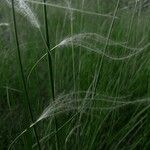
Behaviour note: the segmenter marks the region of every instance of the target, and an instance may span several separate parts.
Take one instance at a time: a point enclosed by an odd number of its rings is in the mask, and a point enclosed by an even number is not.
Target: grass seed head
[[[35,27],[39,29],[40,27],[39,21],[38,20],[36,16],[33,11],[32,11],[30,7],[27,3],[27,2],[24,1],[26,0],[14,0],[15,9],[18,13],[27,18],[28,21]],[[5,0],[9,7],[11,7],[11,0]]]

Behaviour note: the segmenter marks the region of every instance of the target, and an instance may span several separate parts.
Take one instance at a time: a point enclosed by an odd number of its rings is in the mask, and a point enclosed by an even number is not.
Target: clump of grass
[[[68,94],[63,94],[54,99],[56,100],[55,101],[51,101],[49,105],[45,108],[41,114],[34,123],[29,126],[30,127],[26,129],[18,135],[12,143],[10,144],[9,149],[17,142],[17,140],[31,128],[40,122],[46,119],[47,118],[53,118],[54,114],[55,116],[60,114],[74,112],[74,110],[77,110],[77,114],[76,112],[67,122],[68,123],[69,122],[76,116],[80,113],[87,115],[87,111],[90,110],[97,111],[101,111],[106,112],[110,110],[110,111],[118,109],[132,105],[144,104],[144,105],[150,104],[150,100],[149,98],[139,99],[133,101],[129,101],[123,100],[129,97],[112,97],[105,95],[100,95],[95,93],[95,97],[96,96],[94,99],[86,96],[90,94],[89,93],[81,91],[75,93],[74,93],[75,92],[71,92]],[[79,95],[81,94],[85,94],[85,97],[77,99],[75,98],[78,98],[74,95]],[[55,135],[58,131],[62,129],[62,128],[66,123],[65,124],[52,133],[53,134]],[[66,138],[66,141],[68,141],[69,136],[71,133],[71,130]],[[95,103],[96,104],[91,107],[90,103],[94,101]],[[150,106],[150,105],[148,105],[143,111],[148,109]],[[100,98],[96,98],[98,96],[102,97]],[[116,99],[118,100],[116,100],[114,104],[114,101]],[[43,141],[41,140],[40,140],[41,142]],[[103,106],[102,104],[103,102]]]
[[[6,132],[14,136],[15,140],[6,137],[2,143],[2,150],[7,140],[10,144],[9,148],[22,149],[22,146],[18,139],[23,135],[27,135],[34,128],[39,124],[38,133],[42,137],[33,143],[30,140],[33,136],[28,139],[30,149],[36,149],[39,144],[42,149],[86,149],[90,150],[101,149],[136,149],[140,147],[149,148],[148,138],[149,134],[148,130],[149,126],[148,110],[150,106],[150,102],[149,98],[145,98],[145,93],[148,94],[148,84],[149,73],[147,78],[148,60],[149,57],[147,51],[150,45],[148,38],[149,30],[148,26],[137,12],[137,1],[133,2],[134,6],[133,13],[128,12],[127,16],[122,16],[122,12],[125,15],[125,10],[119,7],[122,0],[112,1],[108,4],[115,10],[113,13],[104,14],[103,11],[111,12],[104,7],[109,7],[107,2],[99,0],[96,2],[82,0],[82,7],[80,1],[73,2],[68,0],[51,2],[45,0],[41,1],[29,0],[14,0],[15,4],[14,8],[17,12],[26,17],[33,27],[37,28],[41,35],[43,41],[40,41],[40,36],[35,35],[37,39],[32,35],[28,41],[24,41],[25,36],[23,31],[23,35],[18,40],[17,30],[21,23],[14,21],[18,57],[21,74],[25,91],[25,95],[28,99],[26,100],[23,108],[25,112],[31,108],[29,100],[33,97],[39,101],[34,105],[34,109],[38,109],[38,115],[35,119],[24,124],[26,129],[16,137],[19,130],[14,134],[10,131]],[[11,107],[8,111],[11,113],[13,109],[18,104],[23,105],[18,102],[14,105],[10,103],[13,94],[14,100],[18,100],[18,94],[24,94],[18,91],[18,84],[15,80],[13,83],[7,78],[7,84],[3,81],[7,86],[3,87],[2,97],[5,101],[4,104],[8,103],[7,109]],[[21,50],[23,50],[20,46],[21,41],[28,46],[29,42],[31,47],[35,49],[40,58],[36,62],[34,59],[35,54],[31,51],[29,46],[27,55],[32,54],[28,58],[28,65],[32,65],[29,62],[35,62],[31,68],[27,77],[27,82],[24,73],[25,69],[22,63]],[[44,18],[45,26],[40,26],[35,14],[29,6],[29,3],[38,4],[44,7]],[[63,13],[55,16],[55,9],[66,11],[63,17]],[[37,66],[46,56],[48,67],[42,64]],[[38,79],[34,78],[30,78],[31,74],[36,67],[36,76]],[[30,18],[25,10],[30,9],[34,15]],[[51,86],[47,87],[47,71]],[[20,124],[23,118],[19,117],[17,123]],[[56,8],[49,11],[53,14],[48,14],[48,8]],[[96,11],[90,11],[93,5]],[[37,22],[32,23],[34,16]],[[7,0],[8,5],[11,6],[10,0]],[[70,18],[67,18],[67,13],[70,13]],[[45,28],[45,38],[42,32]],[[138,18],[138,24],[137,26],[135,21]],[[5,118],[2,116],[2,125]],[[42,49],[46,49],[46,53],[43,52]],[[57,55],[53,55],[54,52],[57,51]],[[16,74],[13,73],[14,78],[16,79]],[[12,90],[18,92],[12,94]],[[134,27],[141,25],[141,27],[137,28]],[[10,126],[9,121],[6,125]],[[54,122],[55,129],[52,127]],[[0,68],[4,73],[6,71]],[[29,98],[29,89],[31,94]],[[137,34],[135,38],[133,34]],[[24,116],[28,117],[24,112]],[[96,28],[96,23],[99,26]],[[29,82],[29,87],[26,86]],[[128,146],[123,143],[128,143]],[[22,13],[20,10],[22,6]],[[3,23],[1,26],[3,30]],[[87,7],[90,7],[88,11]],[[99,23],[98,19],[101,19]],[[129,22],[129,28],[127,25]],[[55,62],[52,56],[54,56]]]

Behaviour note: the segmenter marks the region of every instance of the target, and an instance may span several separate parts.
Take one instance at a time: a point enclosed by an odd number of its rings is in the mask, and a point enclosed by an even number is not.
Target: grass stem
[[[32,123],[34,122],[33,115],[29,99],[29,95],[28,94],[26,82],[23,70],[22,60],[21,57],[20,48],[18,34],[17,27],[16,18],[15,11],[14,0],[10,1],[12,2],[12,13],[13,17],[14,31],[16,43],[16,47],[17,51],[18,61],[20,69],[21,77],[24,89],[26,99],[25,103],[26,107],[29,111],[30,116]],[[38,145],[39,150],[41,150],[41,148],[38,137],[36,129],[36,127],[33,127],[33,128],[35,135]],[[30,126],[30,121],[29,124]]]
[[[49,35],[48,24],[47,11],[46,0],[43,0],[44,4],[44,13],[45,29],[46,38],[47,52],[48,65],[49,73],[49,77],[51,84],[51,92],[53,101],[55,101],[55,92],[54,83],[53,68],[52,57],[50,51],[50,44]],[[56,150],[59,150],[59,142],[57,132],[55,136],[56,143],[55,148],[56,146]],[[55,131],[57,131],[58,127],[57,119],[54,115],[54,119]]]
[[[113,17],[111,22],[110,27],[108,31],[107,39],[104,47],[104,54],[106,51],[108,46],[111,33],[114,25],[115,19],[119,6],[120,0],[117,0],[116,6],[114,12]],[[95,68],[99,68],[98,69],[96,73],[96,78],[94,84],[94,93],[96,93],[97,88],[100,78],[100,73],[103,65],[104,55],[102,55],[101,59],[98,60],[97,67]]]

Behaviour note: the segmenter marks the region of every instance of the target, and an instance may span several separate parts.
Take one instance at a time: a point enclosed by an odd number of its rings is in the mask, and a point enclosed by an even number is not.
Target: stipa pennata
[[[30,23],[35,27],[39,29],[40,27],[39,21],[38,20],[36,16],[29,6],[25,0],[14,0],[14,6],[16,11],[20,14],[27,18]],[[5,0],[9,7],[11,7],[11,0]]]
[[[0,23],[0,27],[3,26],[9,26],[9,23]]]
[[[123,60],[129,58],[138,54],[149,47],[150,45],[150,43],[148,43],[143,47],[138,48],[136,47],[132,47],[126,46],[124,42],[117,42],[110,39],[107,39],[107,37],[105,37],[96,33],[80,33],[72,36],[68,37],[63,40],[57,45],[51,50],[53,50],[57,47],[70,46],[72,44],[76,45],[74,46],[79,46],[84,48],[90,51],[92,51],[105,56],[106,57],[113,60]],[[110,46],[116,46],[121,47],[121,49],[127,50],[129,51],[126,55],[116,56],[115,55],[104,52],[103,47],[101,48],[99,47],[106,43],[107,40],[108,42],[107,44]],[[94,42],[94,47],[93,45]]]

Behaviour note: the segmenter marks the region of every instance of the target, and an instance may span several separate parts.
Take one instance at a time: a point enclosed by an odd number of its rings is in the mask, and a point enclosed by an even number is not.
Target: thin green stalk
[[[98,59],[98,63],[97,61],[95,76],[96,76],[93,82],[93,88],[92,86],[93,94],[90,96],[92,96],[92,100],[93,99],[97,91],[98,85],[100,78],[100,74],[103,66],[104,56],[103,54],[102,57]],[[116,4],[115,10],[114,11],[113,18],[111,22],[110,29],[109,27],[107,38],[104,49],[104,54],[106,51],[108,46],[111,33],[114,25],[115,19],[119,6],[120,0],[118,0]],[[93,118],[92,113],[92,112],[90,109],[91,113],[89,114],[92,114],[88,116],[88,119],[87,119],[85,124],[87,125],[85,125],[86,127],[89,122],[89,119],[91,123]]]
[[[50,51],[50,44],[49,35],[48,24],[47,11],[47,7],[45,3],[46,3],[46,0],[43,0],[44,4],[44,13],[45,29],[46,38],[47,52],[48,65],[49,73],[49,77],[51,84],[51,92],[53,101],[55,101],[55,94],[54,83],[53,68],[52,59]],[[55,144],[56,150],[59,150],[59,141],[57,133],[55,134],[56,146]],[[54,115],[54,119],[55,131],[57,131],[58,127],[57,119]]]
[[[128,30],[127,41],[126,43],[128,44],[131,33],[131,31],[132,29],[135,16],[137,5],[138,2],[136,0],[133,13],[131,18],[130,23]]]
[[[75,65],[75,54],[73,42],[71,42],[72,57],[72,66],[73,70],[72,68],[73,74],[73,89],[74,93],[76,93],[77,89],[77,85],[76,84],[77,80],[76,80]],[[71,35],[72,37],[74,33],[73,20],[73,13],[70,9],[70,29]],[[79,139],[80,138],[79,134],[80,136],[79,132],[79,128],[77,128],[76,139],[76,144],[75,148],[78,150],[79,150]],[[75,122],[75,126],[78,126],[79,124],[79,116],[81,115],[78,115],[77,118],[77,122]],[[70,0],[68,3],[68,7],[70,8],[71,4]],[[77,100],[77,95],[75,94],[75,100]],[[78,101],[77,104],[78,106]],[[76,121],[76,118],[75,119]]]
[[[126,39],[126,44],[129,44],[130,37],[133,26],[135,16],[137,5],[137,0],[135,3],[134,10],[132,14],[131,18],[127,32],[127,39],[126,37],[127,41]],[[121,70],[118,78],[118,91],[119,89],[119,84],[121,86],[119,83],[120,82],[122,73],[125,75],[126,75],[128,71],[124,71],[124,65],[128,63],[128,61],[124,62],[122,62],[121,66]],[[132,69],[133,71],[134,73],[134,69]],[[126,52],[126,47],[125,50]],[[136,59],[135,62],[136,64]],[[117,91],[116,94],[118,93]]]
[[[131,18],[127,32],[127,39],[126,37],[127,41],[126,39],[126,44],[129,44],[130,37],[133,26],[133,24],[136,12],[137,4],[137,0],[135,3],[134,10],[132,14]],[[125,76],[127,73],[127,71],[124,71],[124,65],[128,63],[128,61],[124,62],[123,61],[121,65],[121,69],[118,79],[118,89],[116,93],[116,97],[119,90],[119,86],[122,86],[120,85],[121,77],[122,73],[124,73]],[[125,50],[126,52],[126,47]],[[134,68],[133,71],[134,73]],[[136,63],[136,60],[135,61]]]
[[[6,90],[7,102],[9,110],[11,110],[10,99],[8,86],[7,88],[6,86]]]
[[[77,126],[78,126],[77,131],[76,137],[77,145],[77,149],[79,150],[80,148],[79,149],[80,143],[80,133],[81,131],[80,124],[82,116],[82,113],[78,113],[80,114],[76,117],[78,117]],[[79,62],[78,67],[78,72],[77,85],[77,89],[79,92],[80,88],[80,75],[81,71],[80,68],[81,70],[80,65],[81,61],[80,63],[81,55],[81,46],[79,49],[78,62]],[[84,17],[82,13],[81,15],[80,26],[80,30],[82,30],[83,24],[83,17]],[[81,10],[85,9],[84,8],[84,6],[85,0],[82,0],[81,6]],[[77,94],[79,98],[80,95],[81,94]]]
[[[111,33],[114,25],[115,19],[119,6],[120,0],[117,1],[117,2],[113,16],[113,18],[109,29],[107,38],[104,49],[104,54],[106,51],[108,46]],[[100,77],[100,72],[102,68],[103,64],[104,56],[103,54],[101,59],[100,57],[97,64],[97,67],[95,67],[99,69],[98,70],[96,73],[96,78],[94,84],[94,92],[92,93],[95,93],[97,89],[98,84]]]
[[[80,88],[80,81],[81,67],[80,69],[81,65],[81,58],[82,52],[81,54],[82,50],[81,49],[83,48],[79,47],[79,51],[78,60],[79,64],[78,65],[78,80],[77,78],[78,84],[77,89],[79,92]],[[84,19],[83,21],[84,17],[82,13],[81,15],[80,24],[80,30],[81,32],[83,27],[83,23]],[[81,9],[82,11],[84,8],[84,6],[85,0],[82,0]]]
[[[114,17],[116,16],[118,11],[120,0],[118,0],[116,4],[116,5],[113,17],[111,24],[109,29],[107,38],[106,43],[104,49],[104,53],[106,52],[109,42],[109,41],[112,31],[115,21]],[[100,78],[100,72],[103,66],[103,63],[104,55],[103,55],[100,61],[98,62],[101,62],[97,64],[99,65],[97,79],[95,83],[95,87],[94,91],[95,93],[98,87],[98,85]],[[109,133],[111,130],[111,128],[108,133],[109,135]],[[113,125],[112,123],[112,127],[113,129]]]
[[[132,29],[134,19],[137,5],[137,0],[134,7],[134,9],[130,22],[128,29],[128,30],[127,34],[128,32],[127,37],[127,42],[126,43],[130,42],[129,41]],[[118,82],[116,83],[119,83],[115,86],[117,86],[116,92],[115,96],[116,94],[116,98],[118,93],[119,93],[119,89],[120,85],[121,77],[122,74],[125,69],[124,70],[124,65],[128,63],[128,61],[124,62],[126,63],[122,62],[121,67],[120,74],[119,72]],[[114,112],[112,114],[112,124],[111,128],[108,133],[109,134],[111,134],[112,131],[113,133],[113,129],[115,125],[115,121],[116,119],[114,118],[117,118],[117,114],[118,113]],[[124,74],[128,73],[127,72],[126,70]],[[115,104],[115,99],[114,102]]]
[[[21,77],[23,84],[25,95],[26,99],[25,103],[26,107],[29,111],[30,117],[33,124],[34,122],[34,121],[31,107],[29,99],[29,97],[27,89],[25,77],[24,75],[22,62],[21,58],[20,47],[19,43],[18,34],[16,20],[15,9],[14,4],[14,0],[10,1],[12,2],[12,13],[13,17],[14,31],[16,43],[18,59],[20,69]],[[38,137],[36,129],[36,127],[33,127],[33,128],[35,135],[38,145],[39,150],[41,150],[41,148]],[[27,125],[30,125],[30,121],[29,124]]]
[[[127,31],[127,36],[126,34],[127,38],[126,36],[127,41],[126,39],[126,45],[129,44],[130,37],[133,26],[135,16],[136,12],[137,4],[137,0],[135,3],[134,10],[131,17]],[[118,80],[120,80],[122,72],[123,73],[124,73],[125,76],[127,73],[127,71],[124,71],[124,65],[128,63],[128,61],[125,62],[122,62],[121,67],[121,69]],[[126,47],[125,50],[123,51],[126,51]],[[134,69],[133,70],[134,72]]]
[[[74,88],[74,92],[76,92],[76,81],[75,68],[75,54],[73,42],[71,43],[72,55],[72,60],[73,74],[73,78]],[[70,24],[71,24],[70,28],[71,32],[71,36],[73,36],[73,20],[72,11],[71,13],[71,17]]]

